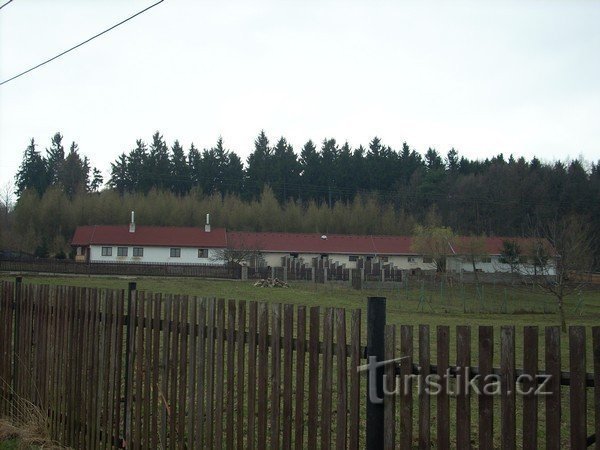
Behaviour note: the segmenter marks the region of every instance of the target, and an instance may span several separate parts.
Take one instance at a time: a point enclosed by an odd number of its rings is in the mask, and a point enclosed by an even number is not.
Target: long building
[[[79,226],[70,244],[75,248],[77,261],[93,263],[112,262],[135,263],[202,264],[226,264],[232,254],[242,255],[241,263],[254,267],[331,267],[341,266],[348,269],[360,268],[368,264],[377,264],[403,270],[434,271],[436,267],[432,258],[413,251],[412,237],[402,236],[349,235],[308,233],[257,232],[237,232],[211,228],[208,215],[204,229],[195,227],[174,227],[136,226],[133,212],[130,225],[109,225]],[[487,273],[511,272],[511,266],[502,262],[501,254],[504,240],[513,238],[485,238],[483,254],[474,258],[468,254],[468,238],[462,237],[453,244],[449,243],[446,267],[449,272],[473,272],[473,259],[475,259],[475,270]],[[517,239],[524,252],[531,246],[531,240]],[[524,254],[521,264],[525,267],[531,264]]]

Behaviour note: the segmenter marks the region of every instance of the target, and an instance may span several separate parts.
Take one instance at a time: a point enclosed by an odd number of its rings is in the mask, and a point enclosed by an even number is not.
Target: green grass
[[[536,289],[487,285],[478,293],[473,286],[443,286],[439,284],[426,286],[416,283],[408,288],[357,290],[338,284],[291,283],[289,288],[255,288],[252,281],[225,281],[185,278],[124,277],[48,276],[24,276],[24,283],[32,283],[122,289],[126,289],[129,281],[137,281],[138,289],[146,291],[243,300],[288,303],[297,305],[344,308],[348,310],[359,308],[363,310],[363,341],[366,335],[366,299],[370,296],[387,296],[388,323],[400,325],[429,325],[432,333],[431,347],[433,361],[435,361],[435,327],[439,325],[450,325],[451,364],[455,361],[455,326],[460,325],[471,325],[473,366],[477,364],[477,325],[489,325],[494,327],[496,345],[495,350],[496,367],[498,365],[500,325],[514,325],[517,331],[516,351],[517,366],[521,367],[524,355],[522,332],[524,326],[539,326],[540,368],[544,367],[543,357],[544,327],[560,325],[554,298]],[[582,325],[588,327],[587,334],[588,339],[587,356],[588,371],[592,370],[591,326],[600,325],[600,290],[589,290],[582,293],[581,299],[576,296],[567,300],[566,308],[568,325]],[[564,413],[562,429],[564,444],[568,446],[568,388],[563,388]],[[568,336],[562,335],[562,364],[564,370],[568,370]],[[540,404],[539,442],[545,442],[544,409]],[[472,399],[473,436],[476,440],[476,400]],[[521,399],[517,398],[517,430],[521,429]],[[451,399],[451,424],[453,437],[455,424],[455,404]],[[588,429],[593,427],[593,410],[589,399]],[[14,280],[14,276],[3,275],[0,280]],[[496,423],[496,442],[499,438],[499,424]],[[416,340],[414,354],[418,354]],[[435,416],[434,404],[431,412]],[[414,335],[419,335],[415,328]]]
[[[18,440],[14,439],[10,439],[5,441],[0,442],[0,450],[10,450],[17,449],[19,448],[19,444]]]
[[[523,326],[539,326],[540,362],[542,368],[544,327],[560,325],[555,299],[539,289],[498,285],[485,285],[478,293],[473,285],[454,286],[414,282],[408,288],[399,286],[394,289],[366,289],[358,291],[341,284],[318,284],[307,282],[290,282],[290,288],[255,288],[252,281],[214,280],[187,278],[159,277],[99,277],[77,276],[25,276],[24,283],[35,283],[121,289],[126,289],[129,281],[136,281],[139,290],[164,293],[182,294],[230,299],[288,303],[297,305],[344,308],[348,310],[359,308],[363,310],[363,325],[366,325],[366,303],[369,296],[387,296],[387,322],[391,324],[416,326],[422,324],[430,325],[432,336],[432,357],[435,357],[435,327],[439,325],[449,325],[451,330],[451,358],[454,358],[455,325],[494,326],[495,341],[499,341],[500,326],[511,325],[516,327],[517,339],[516,345],[517,365],[521,367],[523,355],[522,330]],[[566,299],[567,324],[589,326],[600,325],[600,290],[590,290]],[[562,335],[562,360],[564,369],[568,369],[568,336]],[[477,328],[471,330],[472,338],[472,351],[475,363],[477,355]],[[588,329],[587,363],[592,368],[591,330]],[[0,279],[14,281],[14,276],[2,275]],[[494,355],[499,356],[499,346]],[[363,338],[367,334],[363,326]]]

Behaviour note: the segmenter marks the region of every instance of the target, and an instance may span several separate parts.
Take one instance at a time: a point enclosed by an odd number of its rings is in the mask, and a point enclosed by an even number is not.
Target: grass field
[[[454,327],[458,325],[489,325],[495,327],[495,336],[499,336],[499,326],[515,325],[517,333],[517,365],[521,367],[523,358],[522,337],[522,326],[539,326],[541,346],[543,342],[544,327],[559,325],[555,299],[540,290],[529,287],[515,287],[500,285],[484,285],[479,291],[472,285],[414,284],[408,288],[398,285],[398,289],[371,289],[358,291],[341,284],[319,284],[303,282],[291,282],[289,288],[255,288],[252,281],[214,280],[187,278],[58,276],[24,276],[24,283],[32,283],[125,289],[129,281],[137,281],[138,289],[154,292],[192,295],[230,299],[288,303],[297,305],[345,308],[349,310],[359,308],[363,309],[363,320],[366,324],[366,299],[370,296],[383,296],[387,298],[387,323],[410,325],[429,324],[433,333],[436,325],[448,325],[451,329],[451,339],[454,339]],[[600,326],[600,289],[590,289],[566,299],[567,325]],[[562,359],[564,368],[568,370],[568,336],[563,335],[562,344],[563,352]],[[588,367],[592,367],[591,331],[588,330]],[[473,358],[477,356],[477,332],[474,328],[472,332],[473,346]],[[15,280],[13,275],[1,275],[0,280]],[[435,339],[432,335],[432,350],[435,357]]]
[[[255,288],[252,282],[212,280],[185,278],[53,276],[32,276],[24,275],[24,282],[29,283],[122,289],[126,289],[129,281],[137,281],[138,289],[153,292],[181,294],[230,299],[286,303],[298,305],[345,308],[351,310],[360,307],[363,311],[363,340],[366,336],[366,299],[370,296],[385,296],[387,300],[388,323],[412,325],[429,324],[432,332],[432,357],[435,362],[435,325],[449,325],[451,330],[451,362],[455,362],[455,325],[471,325],[473,366],[477,364],[477,325],[493,325],[496,339],[495,358],[498,366],[500,325],[515,325],[517,332],[517,366],[521,367],[527,352],[523,349],[522,328],[528,325],[538,326],[540,335],[540,368],[544,367],[543,357],[544,327],[560,325],[554,299],[536,289],[488,285],[477,291],[474,286],[421,285],[417,283],[413,286],[391,289],[374,289],[358,291],[339,284],[290,283],[290,288]],[[567,300],[566,308],[568,325],[583,325],[587,327],[600,325],[600,290],[588,290]],[[566,444],[569,431],[568,412],[568,388],[564,388],[562,394],[565,410],[561,430]],[[568,370],[568,336],[562,335],[562,361],[564,370]],[[588,327],[587,334],[588,339],[587,358],[588,371],[592,371],[591,331]],[[542,442],[545,436],[544,409],[540,407],[539,424],[539,435]],[[592,403],[588,398],[589,406],[588,428],[592,429],[594,417]],[[522,406],[519,398],[517,404],[517,424],[522,422]],[[456,420],[454,402],[451,411],[451,426],[453,437]],[[499,413],[495,420],[495,441],[499,443]],[[1,280],[14,280],[14,275],[1,275]],[[472,400],[472,416],[476,417],[476,402]],[[476,428],[472,433],[476,440]]]

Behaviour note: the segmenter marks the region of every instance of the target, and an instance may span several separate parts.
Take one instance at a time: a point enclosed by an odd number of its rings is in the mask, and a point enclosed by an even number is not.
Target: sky
[[[209,148],[221,135],[227,147],[246,159],[260,130],[264,129],[272,142],[284,135],[297,152],[308,139],[334,138],[355,147],[367,144],[375,135],[397,150],[404,141],[423,154],[430,146],[445,155],[452,146],[463,156],[482,159],[501,153],[552,161],[582,157],[588,161],[600,160],[600,1],[456,2],[360,1],[202,1],[166,0],[154,8],[84,46],[20,78],[0,86],[0,186],[12,182],[30,138],[34,138],[43,151],[56,131],[62,132],[67,147],[73,141],[108,180],[111,162],[134,147],[136,139],[150,140],[153,133],[160,130],[170,146],[176,138],[187,148],[193,142],[198,148]],[[0,10],[0,82],[88,38],[149,5],[155,1],[15,0]]]

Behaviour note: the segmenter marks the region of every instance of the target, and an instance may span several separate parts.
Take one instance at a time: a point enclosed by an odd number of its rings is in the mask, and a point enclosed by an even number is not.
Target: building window
[[[329,255],[327,254],[321,254],[320,257],[322,259],[327,259]]]
[[[388,257],[386,256],[380,256],[379,258],[380,262],[388,262]]]
[[[423,256],[423,263],[430,264],[434,263],[433,262],[433,259],[434,258],[425,256],[424,258]]]
[[[352,262],[356,262],[358,260],[358,256],[356,255],[350,255],[349,257],[349,261]]]
[[[170,251],[170,257],[177,258],[179,258],[181,255],[181,248],[171,248]]]
[[[290,253],[290,257],[293,258],[297,258],[299,257],[299,253]]]
[[[482,263],[491,263],[491,257],[482,257],[481,260]]]
[[[128,256],[128,247],[118,247],[117,250],[117,256],[124,257],[124,256]]]
[[[198,258],[208,258],[208,249],[198,249]]]
[[[112,256],[112,247],[102,247],[101,254],[103,256]]]
[[[134,247],[133,250],[133,256],[136,257],[143,257],[144,249],[140,247]]]

